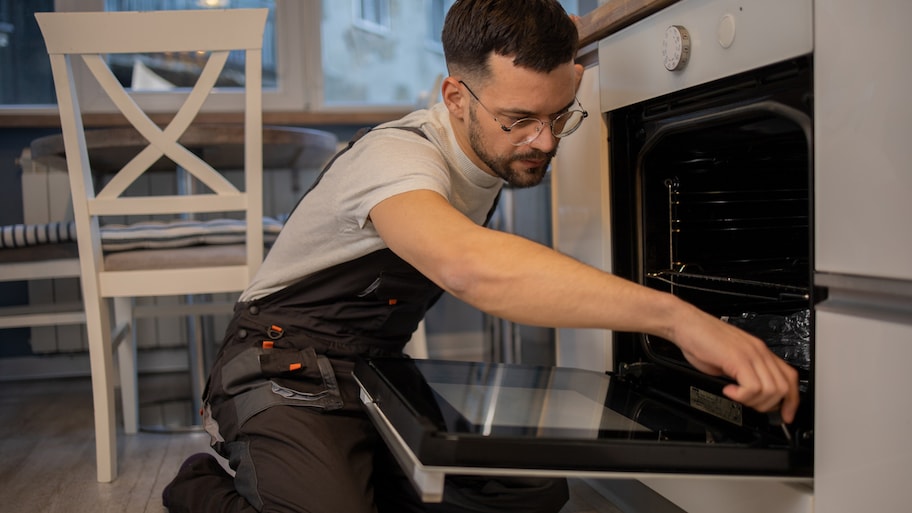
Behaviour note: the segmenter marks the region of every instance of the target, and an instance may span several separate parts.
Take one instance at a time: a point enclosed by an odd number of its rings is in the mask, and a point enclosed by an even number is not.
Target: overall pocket
[[[323,355],[317,355],[313,348],[297,349],[267,349],[258,357],[262,375],[271,382],[271,392],[283,398],[294,401],[299,401],[328,409],[341,406],[341,401],[337,406],[335,400],[339,397],[338,384],[329,359]]]
[[[313,348],[271,348],[251,347],[235,356],[221,368],[221,383],[225,393],[232,397],[228,400],[234,405],[237,426],[241,426],[253,415],[270,407],[281,405],[310,407],[325,411],[340,409],[343,405],[335,374],[328,358],[316,354]]]

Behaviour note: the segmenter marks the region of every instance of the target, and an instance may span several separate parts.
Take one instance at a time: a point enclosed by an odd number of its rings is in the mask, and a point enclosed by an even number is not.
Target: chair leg
[[[86,323],[88,337],[93,395],[96,448],[97,478],[98,482],[111,482],[117,477],[117,435],[115,417],[115,404],[113,352],[108,308],[105,299],[85,297]]]
[[[125,434],[134,434],[138,432],[139,418],[139,404],[137,378],[136,353],[136,335],[133,326],[132,308],[134,299],[126,297],[119,297],[113,299],[114,307],[115,331],[119,339],[117,347],[117,354]]]
[[[193,315],[188,318],[188,351],[189,373],[191,384],[191,408],[192,418],[191,425],[201,425],[201,419],[202,397],[206,379],[205,353],[203,331],[204,318],[200,315]],[[192,301],[192,296],[188,299]]]

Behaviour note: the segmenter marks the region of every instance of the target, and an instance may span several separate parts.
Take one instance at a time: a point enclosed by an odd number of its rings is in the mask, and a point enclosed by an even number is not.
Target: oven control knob
[[[667,70],[671,71],[675,71],[683,69],[687,63],[691,52],[691,40],[688,31],[683,26],[673,25],[667,28],[664,35],[663,48],[664,65]]]

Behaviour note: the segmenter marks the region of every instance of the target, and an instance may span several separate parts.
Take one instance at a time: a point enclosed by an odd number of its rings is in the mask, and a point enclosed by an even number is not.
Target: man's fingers
[[[791,385],[797,381],[797,372],[787,364],[778,360],[760,359],[748,367],[750,371],[742,372],[736,379],[737,383],[728,385],[723,389],[723,393],[731,399],[763,412],[773,411],[781,408],[781,415],[784,421],[788,423],[793,422],[799,403],[799,396],[797,387]]]

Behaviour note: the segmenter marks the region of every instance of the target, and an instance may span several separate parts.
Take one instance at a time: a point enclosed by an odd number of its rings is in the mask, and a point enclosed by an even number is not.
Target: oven
[[[788,445],[791,455],[789,474],[812,476],[814,429],[814,327],[811,313],[826,291],[813,287],[813,75],[811,2],[790,0],[756,3],[721,0],[684,0],[601,42],[599,49],[601,105],[606,117],[608,136],[608,194],[613,272],[644,285],[673,294],[763,339],[773,351],[799,370],[802,403],[797,420],[785,427],[775,414],[762,414],[726,399],[720,392],[727,380],[709,377],[693,369],[671,342],[643,334],[617,332],[613,334],[614,370],[622,380],[635,384],[650,395],[693,411],[696,416],[717,418],[733,430],[754,433],[769,446]]]
[[[614,272],[645,285],[671,293],[762,338],[771,349],[800,371],[802,404],[798,421],[783,433],[778,422],[725,399],[720,392],[726,381],[710,379],[691,369],[675,346],[657,337],[630,333],[614,333],[614,347],[618,373],[676,401],[742,428],[764,431],[791,439],[797,455],[808,462],[813,442],[813,330],[810,312],[818,296],[812,284],[811,123],[810,58],[800,58],[756,70],[682,94],[648,101],[612,112],[611,193]]]
[[[785,431],[774,416],[759,414],[725,398],[720,391],[726,380],[710,379],[692,369],[675,346],[666,340],[641,334],[615,332],[614,345],[618,374],[664,397],[727,422],[740,429],[756,430],[791,441],[797,460],[809,464],[813,438],[813,330],[810,313],[820,294],[812,288],[812,192],[811,76],[810,57],[801,57],[613,111],[608,117],[612,136],[610,170],[614,272],[650,287],[669,292],[761,338],[801,374],[802,405],[798,420]]]

